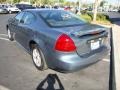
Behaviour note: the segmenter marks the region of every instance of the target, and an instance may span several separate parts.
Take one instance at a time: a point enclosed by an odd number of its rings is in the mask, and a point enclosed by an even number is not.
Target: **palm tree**
[[[94,10],[93,21],[95,22],[96,21],[97,13],[97,9],[99,5],[99,3],[103,0],[95,0],[94,6]]]
[[[6,1],[7,0],[0,0],[0,3],[2,3]]]

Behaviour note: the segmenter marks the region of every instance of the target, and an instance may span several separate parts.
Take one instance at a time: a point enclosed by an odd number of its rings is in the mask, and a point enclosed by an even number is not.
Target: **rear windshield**
[[[40,11],[39,14],[44,20],[46,23],[53,27],[61,27],[70,26],[74,26],[84,24],[86,23],[86,21],[74,14],[63,10],[57,10],[59,11],[55,10],[57,11],[52,10],[54,11],[51,10],[47,11],[49,10],[45,11]]]

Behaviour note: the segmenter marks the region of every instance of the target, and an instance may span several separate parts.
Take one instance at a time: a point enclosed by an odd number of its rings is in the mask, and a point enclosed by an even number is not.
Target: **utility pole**
[[[79,0],[79,8],[78,12],[80,13],[81,5],[81,1]]]
[[[31,0],[28,0],[29,4],[31,4]]]
[[[118,9],[120,9],[120,0],[118,0]]]
[[[95,22],[96,21],[97,13],[98,4],[98,0],[95,0],[94,7],[94,12],[93,21]]]

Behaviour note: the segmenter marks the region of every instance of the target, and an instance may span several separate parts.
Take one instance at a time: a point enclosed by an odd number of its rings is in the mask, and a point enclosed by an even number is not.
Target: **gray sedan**
[[[16,15],[15,17],[8,20],[8,24],[6,25],[8,36],[11,41],[15,40],[24,47],[27,52],[32,55],[32,59],[35,66],[40,70],[44,70],[48,68],[63,72],[72,72],[88,66],[104,58],[108,54],[110,50],[110,46],[108,41],[108,28],[105,28],[97,25],[91,24],[88,23],[81,18],[77,16],[72,13],[62,10],[58,10],[40,9],[32,9],[30,10],[25,10]]]
[[[7,9],[4,8],[0,6],[0,14],[7,14],[8,13]]]

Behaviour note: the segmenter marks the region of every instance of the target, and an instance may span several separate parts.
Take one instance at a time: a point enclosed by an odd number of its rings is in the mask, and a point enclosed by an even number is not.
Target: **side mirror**
[[[25,20],[20,20],[20,24],[21,22],[23,25],[24,21]]]

